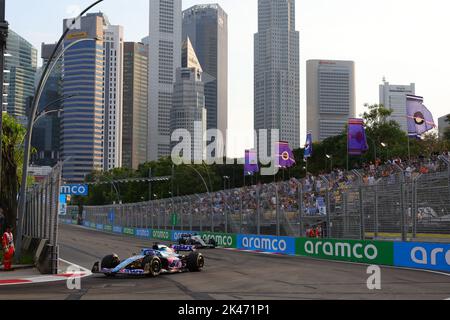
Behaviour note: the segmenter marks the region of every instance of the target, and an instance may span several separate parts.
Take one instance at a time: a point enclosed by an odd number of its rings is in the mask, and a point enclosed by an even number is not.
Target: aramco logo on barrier
[[[317,239],[297,238],[296,253],[302,256],[306,256],[323,259],[354,262],[385,265],[393,265],[394,261],[394,247],[393,242],[385,241],[365,241],[349,240]]]
[[[238,235],[238,249],[261,251],[272,253],[291,254],[295,254],[295,239],[286,237],[265,236],[243,235]]]
[[[395,253],[395,266],[441,271],[450,272],[450,244],[414,243],[403,243],[394,243]]]
[[[304,246],[305,252],[310,255],[317,255],[319,256],[324,255],[330,257],[352,258],[361,259],[375,260],[378,256],[378,250],[376,246],[372,244],[363,245],[362,243],[358,243],[353,245],[353,247],[350,243],[338,242],[334,242],[336,243],[318,241],[314,243],[311,241],[307,241]]]
[[[152,238],[162,240],[171,240],[170,236],[170,232],[169,231],[157,230],[153,230],[152,237]]]
[[[88,185],[78,185],[74,184],[72,185],[65,185],[61,186],[60,190],[60,194],[63,195],[82,196],[87,196],[88,194],[88,189],[89,191]]]
[[[430,253],[423,247],[418,246],[411,250],[411,260],[415,263],[422,265],[426,265],[430,264],[433,266],[437,266],[439,260],[445,260],[446,264],[450,266],[450,250],[446,251],[441,247],[432,249]]]

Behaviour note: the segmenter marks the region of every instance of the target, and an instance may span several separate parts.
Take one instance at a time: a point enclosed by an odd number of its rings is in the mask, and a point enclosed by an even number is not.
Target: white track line
[[[70,276],[69,277],[67,273],[63,273],[59,275],[47,275],[31,277],[18,278],[13,280],[25,281],[24,282],[10,283],[0,284],[0,286],[24,285],[39,283],[43,283],[60,282],[75,278],[80,278],[80,279],[91,276],[92,272],[90,270],[62,259],[59,259],[60,261],[80,270],[80,272],[77,272]]]

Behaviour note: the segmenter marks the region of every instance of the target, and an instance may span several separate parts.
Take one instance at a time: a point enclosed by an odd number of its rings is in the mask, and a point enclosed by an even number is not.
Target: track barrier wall
[[[219,247],[275,254],[301,256],[326,260],[401,267],[416,269],[450,272],[450,244],[380,241],[345,240],[341,239],[321,239],[267,236],[243,234],[234,234],[203,232],[191,232],[200,235],[206,241],[213,237]],[[92,224],[86,222],[82,225],[88,228],[111,233],[141,238],[165,241],[177,241],[179,236],[190,232],[174,230],[160,230],[129,228],[124,228],[117,226]],[[59,219],[63,224],[78,224],[70,219]]]

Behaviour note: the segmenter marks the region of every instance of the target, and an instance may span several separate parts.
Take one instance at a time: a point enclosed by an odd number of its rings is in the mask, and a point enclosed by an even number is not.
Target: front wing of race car
[[[134,256],[120,263],[117,267],[112,269],[106,268],[101,267],[101,263],[99,262],[95,263],[93,268],[92,269],[92,273],[96,274],[114,275],[118,274],[129,275],[146,275],[150,273],[150,271],[149,270],[139,269],[130,269],[126,267],[130,266],[134,262],[142,260],[145,256],[141,255],[137,255],[139,256]]]

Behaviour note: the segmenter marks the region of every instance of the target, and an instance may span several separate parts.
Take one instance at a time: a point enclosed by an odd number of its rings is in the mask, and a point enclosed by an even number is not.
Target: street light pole
[[[22,176],[22,183],[20,187],[19,206],[18,210],[17,243],[17,251],[16,260],[19,260],[21,255],[21,248],[23,224],[23,220],[25,215],[26,205],[26,187],[31,146],[31,141],[34,123],[40,99],[47,81],[57,62],[67,50],[79,42],[89,40],[95,40],[93,39],[81,39],[72,43],[63,50],[59,50],[66,36],[81,17],[92,8],[104,0],[98,0],[81,12],[79,16],[73,19],[70,26],[67,27],[57,43],[47,64],[46,64],[39,82],[30,112],[28,122],[28,128],[25,140],[23,165]],[[54,62],[55,56],[57,58]]]
[[[4,81],[4,77],[5,53],[6,43],[8,35],[8,23],[5,19],[5,0],[0,0],[0,194],[2,190],[2,143],[3,121],[3,103]]]

